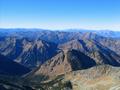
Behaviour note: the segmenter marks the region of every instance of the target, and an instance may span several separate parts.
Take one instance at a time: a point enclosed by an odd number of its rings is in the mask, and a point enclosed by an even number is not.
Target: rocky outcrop
[[[67,73],[68,72],[78,70],[89,68],[95,65],[96,65],[95,61],[89,57],[84,54],[84,53],[74,50],[69,50],[71,51],[65,51],[58,54],[54,57],[47,61],[42,65],[41,66],[35,73],[34,75],[39,75],[41,74],[49,76],[55,76]]]
[[[68,74],[66,74],[65,78],[67,79],[65,80],[70,80],[72,84],[73,88],[73,90],[119,90],[120,86],[120,68],[118,67],[114,67],[107,65],[99,65],[101,66],[96,66],[86,70],[81,70],[72,72]]]

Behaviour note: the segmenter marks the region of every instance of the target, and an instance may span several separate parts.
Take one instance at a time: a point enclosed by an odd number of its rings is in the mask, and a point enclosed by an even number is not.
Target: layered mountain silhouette
[[[81,39],[83,40],[73,40],[59,46],[60,48],[64,50],[68,50],[75,49],[75,50],[80,51],[84,53],[88,56],[95,60],[96,63],[99,64],[109,64],[115,66],[120,66],[120,56],[113,51],[106,47],[101,44],[100,43],[93,40],[85,39]]]
[[[4,35],[0,37],[0,53],[9,58],[27,67],[31,68],[35,68],[44,63],[48,60],[55,56],[58,52],[66,50],[70,50],[74,49],[79,51],[83,53],[87,56],[95,60],[97,64],[103,64],[103,63],[112,65],[117,66],[119,66],[119,40],[117,40],[110,38],[106,38],[99,36],[94,33],[90,32],[69,32],[53,31],[37,30],[33,31],[27,30],[26,31],[22,30],[15,30],[7,32],[3,31],[2,34]],[[29,37],[32,36],[33,36],[33,38]],[[26,34],[29,33],[30,35]],[[116,48],[117,46],[117,50]]]
[[[0,50],[1,54],[2,54],[11,59],[27,67],[32,68],[37,67],[41,64],[43,63],[48,59],[49,59],[55,55],[59,50],[57,49],[57,45],[53,43],[44,41],[45,40],[41,40],[37,39],[33,40],[25,38],[18,39],[14,37],[7,37],[3,39],[1,39],[0,44],[1,44],[0,46]]]
[[[119,88],[120,84],[119,85],[120,79],[119,80],[120,53],[120,42],[119,33],[114,33],[114,35],[110,37],[110,35],[114,32],[103,32],[105,33],[94,31],[83,31],[85,30],[80,31],[80,30],[76,31],[72,30],[73,31],[54,31],[38,29],[0,29],[0,88],[4,88],[6,90],[33,90],[33,88],[36,90],[80,90],[80,89],[84,90],[88,89],[109,90],[110,88]],[[113,83],[115,83],[115,87],[114,87]],[[20,76],[16,78],[15,76]],[[102,84],[105,82],[105,85]]]
[[[39,70],[35,73],[36,75],[43,74],[52,76],[57,75],[64,74],[68,72],[73,71],[84,69],[85,69],[95,66],[100,65],[104,65],[106,64],[114,66],[120,66],[120,56],[116,54],[116,53],[96,42],[92,40],[84,39],[86,40],[73,40],[59,46],[59,47],[64,51],[58,54],[54,57],[47,61],[42,65],[41,66]]]

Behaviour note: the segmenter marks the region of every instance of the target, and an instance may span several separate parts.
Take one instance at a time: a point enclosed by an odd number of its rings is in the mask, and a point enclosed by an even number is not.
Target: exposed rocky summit
[[[67,73],[68,72],[77,70],[89,68],[95,65],[96,65],[95,61],[89,57],[87,56],[83,53],[75,50],[70,50],[72,51],[65,51],[58,54],[49,60],[47,61],[42,65],[41,66],[35,73],[34,75],[39,75],[41,74],[51,76],[55,76]]]
[[[65,75],[66,80],[70,80],[72,84],[73,88],[73,90],[119,90],[120,86],[120,68],[118,67],[114,67],[107,65],[99,65],[101,66],[96,66],[86,70],[82,70],[76,71],[66,74],[66,77]]]

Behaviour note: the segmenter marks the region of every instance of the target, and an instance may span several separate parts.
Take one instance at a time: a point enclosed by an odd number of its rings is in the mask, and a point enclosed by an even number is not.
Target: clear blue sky
[[[0,28],[36,28],[55,29],[60,29],[75,28],[94,29],[105,29],[120,30],[120,0],[0,0]]]

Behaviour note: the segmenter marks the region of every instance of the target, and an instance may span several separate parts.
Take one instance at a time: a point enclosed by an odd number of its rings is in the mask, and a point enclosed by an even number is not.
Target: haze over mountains
[[[120,81],[119,75],[120,59],[120,32],[118,31],[103,31],[75,30],[67,31],[69,30],[61,31],[54,31],[38,29],[0,29],[0,65],[0,73],[1,77],[7,76],[7,78],[11,77],[11,75],[15,75],[18,77],[17,80],[16,86],[18,86],[19,90],[21,88],[27,90],[26,88],[27,86],[31,89],[39,90],[72,90],[91,90],[91,88],[95,88],[92,90],[108,90],[114,86],[113,82],[115,82],[118,88],[120,87],[119,81]],[[107,86],[102,85],[102,83],[98,85],[96,83],[96,85],[92,87],[84,88],[84,86],[88,81],[89,83],[89,78],[85,77],[90,77],[91,83],[93,77],[93,82],[97,82],[95,81],[98,80],[98,82],[102,80],[101,78],[105,78],[105,82],[107,82],[106,79],[114,79],[111,83]],[[3,79],[2,81],[6,80],[9,84],[2,82],[1,87],[7,90],[11,89],[16,90],[16,88],[18,87],[14,87],[14,83],[9,80]],[[94,76],[90,75],[91,71],[96,73],[95,74]],[[115,79],[111,75],[115,75],[119,79]],[[100,89],[101,86],[105,87],[105,89]],[[6,88],[5,85],[9,86],[9,89]],[[24,87],[24,82],[28,84],[25,84],[26,87]],[[70,78],[66,78],[66,76],[72,77]],[[75,84],[79,86],[75,88]],[[105,75],[107,77],[104,77],[104,73]],[[108,78],[107,75],[111,77]],[[69,80],[69,84],[68,86],[68,82]],[[12,83],[13,86],[10,85]],[[75,76],[78,75],[78,77]],[[7,59],[9,60],[4,60]],[[22,81],[21,79],[22,76]]]

